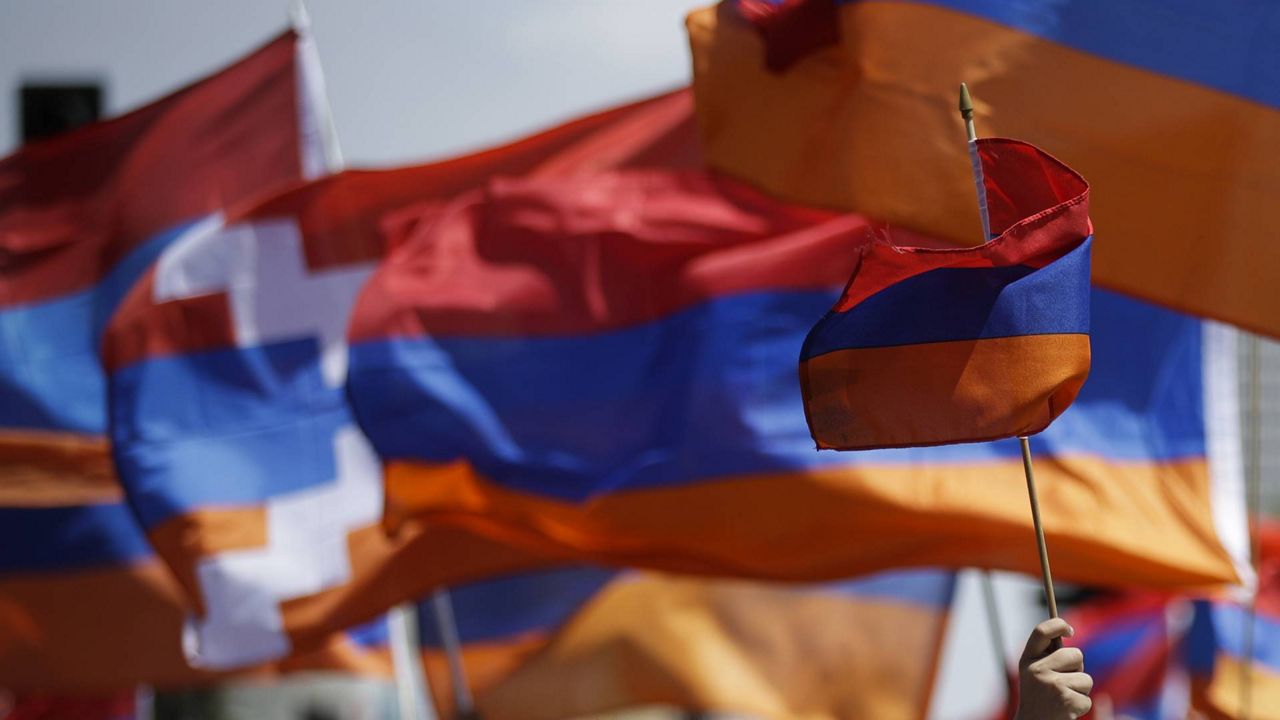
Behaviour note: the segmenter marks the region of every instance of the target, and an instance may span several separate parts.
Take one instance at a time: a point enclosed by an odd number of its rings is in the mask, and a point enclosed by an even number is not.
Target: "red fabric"
[[[134,692],[130,691],[98,696],[68,696],[40,693],[21,694],[15,697],[12,709],[5,715],[5,704],[0,699],[0,717],[4,720],[131,720],[136,714]]]
[[[59,297],[92,286],[126,254],[159,232],[300,177],[298,113],[294,33],[286,33],[238,63],[187,88],[126,115],[28,145],[0,161],[0,306]]]
[[[468,194],[433,219],[379,270],[378,279],[367,284],[349,334],[353,341],[397,335],[526,336],[578,334],[615,330],[661,318],[702,302],[732,293],[778,289],[825,289],[839,286],[849,275],[847,259],[875,225],[863,218],[779,203],[739,183],[700,172],[629,170],[582,178],[497,180],[484,190]]]
[[[848,310],[877,292],[918,274],[940,268],[976,268],[1020,265],[1040,267],[1061,256],[1064,246],[1092,234],[1092,227],[1088,215],[1088,183],[1074,171],[1034,146],[1014,140],[991,138],[978,141],[985,174],[991,230],[999,236],[984,245],[968,248],[908,247],[883,239],[863,244],[859,269],[835,308],[838,312]],[[1027,216],[1029,208],[1040,208],[1039,212]]]
[[[838,12],[834,0],[785,0],[776,3],[765,0],[738,0],[738,9],[742,16],[755,26],[765,43],[765,62],[770,71],[782,72],[813,52],[824,47],[835,45],[840,41]]]
[[[381,171],[352,170],[295,186],[229,214],[227,225],[283,218],[295,220],[301,230],[309,268],[313,270],[375,260],[434,218],[453,196],[482,186],[493,177],[569,178],[619,167],[692,167],[700,164],[690,92],[679,90],[581,118],[504,146],[431,164]],[[117,369],[143,358],[235,346],[226,295],[214,294],[156,305],[152,300],[153,270],[134,286],[121,304],[103,341],[103,359],[107,369]]]

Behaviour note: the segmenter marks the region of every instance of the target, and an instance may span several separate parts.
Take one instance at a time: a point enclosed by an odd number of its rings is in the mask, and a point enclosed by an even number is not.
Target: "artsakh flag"
[[[1280,301],[1271,280],[1280,275],[1280,217],[1272,211],[1280,201],[1274,159],[1280,152],[1280,45],[1274,42],[1277,14],[1273,0],[1133,2],[1102,0],[730,0],[693,12],[688,19],[699,124],[709,165],[789,200],[859,212],[925,234],[971,245],[980,239],[955,97],[960,80],[973,89],[978,129],[984,134],[1021,138],[1045,147],[1087,177],[1096,192],[1091,214],[1100,231],[1093,272],[1099,286],[1182,311],[1280,337]]]
[[[445,200],[498,174],[575,175],[614,165],[646,164],[653,155],[693,161],[690,97],[684,91],[589,116],[499,148],[436,163],[385,171],[350,171],[300,185],[242,207],[219,222],[183,234],[132,289],[111,321],[102,347],[111,390],[111,434],[116,460],[131,507],[196,611],[187,629],[198,661],[211,668],[241,667],[310,648],[334,632],[374,617],[394,604],[419,597],[434,587],[548,562],[446,525],[411,529],[389,538],[380,526],[384,507],[382,467],[352,418],[346,395],[347,321],[355,294],[388,248],[439,211]]]
[[[808,424],[819,448],[852,449],[922,446],[1030,435],[1041,431],[1072,404],[1088,374],[1090,362],[1089,330],[1091,225],[1088,216],[1088,186],[1080,176],[1036,148],[1016,141],[986,139],[978,141],[994,239],[974,248],[909,247],[894,243],[891,233],[868,237],[856,250],[853,275],[835,307],[808,334],[801,352],[800,375]]]
[[[175,238],[232,205],[323,168],[323,147],[309,129],[318,125],[311,115],[324,100],[307,93],[321,86],[307,40],[290,31],[226,68],[128,114],[27,145],[0,161],[0,686],[75,690],[190,682],[206,677],[184,663],[180,634],[186,608],[174,579],[153,552],[133,513],[123,502],[105,439],[108,400],[97,347],[108,318],[132,283]]]

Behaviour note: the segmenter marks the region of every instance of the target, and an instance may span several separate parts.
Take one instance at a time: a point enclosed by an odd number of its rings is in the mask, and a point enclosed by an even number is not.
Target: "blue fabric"
[[[0,507],[0,574],[31,572],[62,572],[108,565],[122,565],[151,557],[153,553],[135,518],[127,506],[120,502],[84,505],[28,508]]]
[[[1218,653],[1226,653],[1241,661],[1245,659],[1246,631],[1248,620],[1248,608],[1232,603],[1218,602],[1199,605],[1198,610],[1207,611],[1212,625],[1214,646]],[[1260,613],[1254,618],[1254,660],[1275,672],[1280,672],[1280,620]]]
[[[279,494],[331,482],[336,478],[333,438],[338,429],[353,422],[341,388],[326,387],[320,373],[318,344],[312,338],[243,349],[231,349],[149,359],[115,372],[112,435],[116,460],[132,503],[147,529],[183,511],[214,505],[254,505]]]
[[[730,476],[841,466],[1017,460],[1019,447],[1014,441],[855,453],[815,453],[804,416],[794,361],[807,330],[839,294],[831,291],[759,292],[723,297],[654,322],[618,331],[560,338],[396,338],[353,345],[348,390],[362,426],[383,458],[446,462],[466,457],[486,476],[507,487],[579,502],[605,492],[675,485]],[[1128,463],[1204,457],[1200,323],[1194,319],[1100,291],[1093,292],[1093,370],[1076,403],[1045,432],[1031,439],[1036,455],[1075,453]]]
[[[99,358],[100,341],[107,321],[123,297],[161,252],[192,224],[186,223],[160,233],[135,249],[91,288],[44,302],[0,307],[0,427],[63,430],[100,434],[106,431],[106,399],[105,376]]]
[[[1008,0],[896,0],[902,2],[943,7],[980,17],[1099,57],[1204,86],[1273,107],[1280,107],[1280,42],[1280,4],[1270,0]]]
[[[564,623],[618,574],[616,570],[582,566],[518,574],[450,589],[451,602],[460,639],[464,643],[505,640],[534,631],[552,632]],[[441,648],[442,643],[429,601],[421,603],[419,614],[420,643],[427,648]]]
[[[944,268],[923,273],[883,289],[846,311],[828,313],[813,329],[802,346],[802,360],[840,350],[1048,334],[1089,334],[1089,268],[1091,240],[1087,241],[1046,267],[1038,269],[1022,266],[991,268]]]
[[[820,586],[814,589],[815,592],[836,592],[863,598],[911,604],[946,613],[951,605],[955,584],[955,572],[939,570],[901,570],[881,573],[857,579]]]

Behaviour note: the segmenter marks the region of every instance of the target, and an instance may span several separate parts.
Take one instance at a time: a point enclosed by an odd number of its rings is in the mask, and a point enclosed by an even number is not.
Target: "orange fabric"
[[[0,626],[8,629],[0,638],[0,677],[6,687],[57,687],[61,689],[99,689],[136,684],[141,676],[160,684],[192,682],[199,676],[185,664],[181,649],[182,607],[178,589],[157,559],[133,566],[69,574],[36,574],[20,577],[10,576],[0,583]],[[130,657],[128,663],[118,661],[125,653]]]
[[[958,82],[965,79],[974,94],[979,135],[1017,137],[1039,145],[1088,177],[1095,193],[1091,214],[1099,234],[1092,267],[1098,285],[1280,337],[1280,298],[1271,289],[1271,279],[1280,273],[1280,216],[1274,213],[1280,180],[1270,149],[1280,147],[1280,112],[1184,81],[1112,62],[961,13],[923,4],[870,1],[845,4],[841,10],[841,45],[819,50],[781,74],[764,69],[764,46],[757,33],[726,4],[694,12],[689,18],[698,117],[708,163],[789,199],[852,210],[967,245],[981,240],[961,119],[955,109]]]
[[[3,429],[0,435],[0,507],[37,507],[88,504],[119,501],[123,497],[114,474],[106,438],[69,432]]]
[[[294,654],[277,665],[246,669],[231,673],[215,673],[188,666],[182,648],[183,622],[187,612],[180,589],[158,559],[153,559],[130,566],[55,574],[35,573],[7,577],[0,582],[0,627],[7,629],[0,637],[0,683],[13,690],[55,688],[65,692],[95,691],[134,686],[141,682],[162,688],[209,684],[223,678],[257,676],[304,670],[344,671],[381,676],[389,676],[389,667],[383,660],[358,647],[342,635],[312,639],[304,650]]]
[[[1242,711],[1241,683],[1247,670],[1240,660],[1220,654],[1215,661],[1215,669],[1212,678],[1193,677],[1191,681],[1192,706],[1207,720],[1238,720],[1245,717]],[[1251,684],[1251,720],[1280,720],[1280,676],[1270,672],[1255,663]]]
[[[493,720],[504,717],[504,713],[495,714],[485,711],[485,696],[492,688],[501,687],[507,678],[526,665],[529,659],[536,656],[548,645],[549,639],[544,632],[532,632],[511,639],[500,641],[466,643],[461,650],[469,687],[482,707],[482,715]],[[445,718],[454,716],[455,701],[446,656],[441,649],[423,648],[422,653],[423,667],[431,687],[432,697],[439,715]],[[526,711],[532,698],[525,698],[524,704]],[[424,617],[421,621],[431,621]]]
[[[925,717],[938,647],[946,624],[946,613],[906,604],[737,581],[723,581],[645,574],[612,583],[558,632],[547,648],[531,657],[498,684],[475,693],[479,711],[489,719],[548,720],[604,712],[642,702],[737,713],[779,720],[823,720],[839,718],[875,718],[879,720],[912,720]]]
[[[328,641],[329,633],[338,628],[347,628],[373,619],[390,607],[409,598],[419,598],[440,587],[474,581],[501,574],[559,564],[565,560],[563,554],[535,557],[522,550],[455,527],[408,523],[390,536],[379,526],[370,526],[353,531],[347,539],[353,578],[342,586],[282,602],[285,627],[296,649],[308,650]]]
[[[348,550],[353,576],[349,583],[282,603],[286,629],[297,650],[311,651],[331,641],[329,633],[374,619],[388,608],[409,598],[418,598],[439,587],[478,579],[497,574],[553,564],[556,558],[535,558],[520,550],[454,527],[425,527],[411,522],[390,536],[377,525],[357,529],[348,535]],[[204,611],[196,574],[198,561],[209,554],[265,546],[270,532],[264,507],[211,509],[176,517],[148,535],[157,552],[168,561],[198,614]]]
[[[1089,372],[1090,358],[1088,335],[1032,335],[1028,336],[835,351],[801,362],[800,371],[811,427],[820,448],[894,447],[983,440],[1038,433],[1073,401]]]
[[[267,543],[267,520],[265,507],[252,507],[208,509],[173,517],[148,532],[148,539],[158,555],[167,561],[178,583],[188,593],[187,598],[197,613],[204,613],[203,601],[200,595],[195,564],[187,560],[207,553],[261,547]]]
[[[793,580],[823,580],[892,568],[933,565],[949,567],[976,566],[1039,573],[1021,463],[912,466],[852,466],[803,474],[738,477],[664,488],[611,493],[577,504],[506,489],[455,464],[442,467],[396,462],[387,466],[388,522],[393,529],[411,517],[419,523],[453,525],[487,535],[534,553],[571,554],[580,560],[688,572]],[[1209,472],[1203,460],[1152,465],[1105,462],[1089,457],[1063,457],[1036,461],[1043,518],[1056,578],[1098,585],[1197,588],[1236,581],[1232,562],[1219,545],[1210,511]],[[450,482],[435,481],[442,470],[454,477]],[[801,529],[792,521],[799,512],[807,519]],[[817,555],[804,550],[820,545],[829,549]]]

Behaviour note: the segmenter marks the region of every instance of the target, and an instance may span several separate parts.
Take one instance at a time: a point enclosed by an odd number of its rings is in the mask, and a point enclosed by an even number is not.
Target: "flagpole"
[[[983,597],[984,606],[988,622],[989,636],[992,644],[999,677],[1001,681],[1005,685],[1006,697],[1006,705],[1011,705],[1013,698],[1013,688],[1010,684],[1009,671],[1007,662],[1005,638],[996,597],[992,572],[987,569],[979,569],[979,580]]]
[[[1244,641],[1245,668],[1240,681],[1240,720],[1252,720],[1252,681],[1255,663],[1257,601],[1260,587],[1261,545],[1260,539],[1261,481],[1260,340],[1256,333],[1250,333],[1248,339],[1249,426],[1248,445],[1248,463],[1246,483],[1246,502],[1247,524],[1250,537],[1251,557],[1255,578],[1250,597]]]
[[[1038,550],[1044,592],[1051,619],[1059,617],[1051,573],[1046,541],[1044,535],[1028,437],[1019,435],[1024,471]],[[983,243],[990,241],[990,228],[984,177],[977,147],[977,137],[973,119],[974,111],[972,100],[966,84],[960,83],[959,109],[965,124],[970,158],[974,176],[983,231]],[[1061,647],[1061,641],[1055,638],[1052,647]]]
[[[419,641],[417,610],[415,603],[403,603],[392,608],[388,613],[387,619],[393,666],[398,713],[398,717],[404,720],[438,720],[427,683],[423,666]]]
[[[432,606],[439,635],[446,657],[454,697],[455,717],[459,720],[476,720],[480,717],[475,708],[461,653],[461,645],[448,589],[441,589],[432,594]]]

